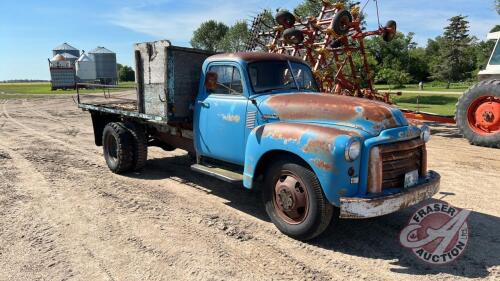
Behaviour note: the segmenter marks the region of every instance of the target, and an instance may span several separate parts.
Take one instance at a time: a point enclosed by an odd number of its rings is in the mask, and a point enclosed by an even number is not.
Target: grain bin
[[[64,89],[74,89],[76,85],[75,69],[73,63],[72,65],[70,61],[66,60],[62,54],[56,54],[53,58],[49,60],[49,66],[51,78],[51,90]]]
[[[77,59],[80,55],[80,51],[72,46],[65,42],[65,43],[62,44],[56,47],[52,50],[53,54],[53,56],[56,56],[58,54],[62,54],[66,53],[76,57]]]
[[[96,66],[94,61],[88,56],[84,53],[80,56],[80,57],[76,62],[75,67],[76,65],[76,75],[79,81],[82,82],[94,82],[96,79]]]
[[[89,52],[89,57],[94,61],[96,70],[96,79],[101,81],[101,83],[106,84],[117,84],[118,79],[117,78],[117,70],[116,53],[113,52],[103,47],[97,47],[97,48]]]

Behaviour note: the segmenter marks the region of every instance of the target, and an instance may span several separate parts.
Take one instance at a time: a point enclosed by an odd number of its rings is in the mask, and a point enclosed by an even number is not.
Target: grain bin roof
[[[79,50],[75,48],[65,42],[65,43],[62,44],[58,46],[53,49],[55,51],[66,50],[66,51],[70,50],[74,50],[78,51]]]
[[[113,54],[115,53],[109,50],[104,47],[98,47],[88,53],[95,54],[100,53],[104,54],[105,53]]]
[[[78,60],[80,62],[85,62],[92,61],[92,59],[88,56],[86,54],[82,54]]]

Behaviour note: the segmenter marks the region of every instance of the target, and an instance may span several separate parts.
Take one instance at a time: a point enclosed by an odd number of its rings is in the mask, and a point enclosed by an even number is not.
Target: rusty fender
[[[306,123],[298,123],[276,122],[263,125],[256,128],[252,131],[247,141],[245,160],[244,183],[245,187],[252,188],[254,174],[256,167],[261,164],[260,160],[267,153],[273,151],[282,151],[293,154],[306,162],[317,176],[320,182],[326,196],[331,203],[338,206],[341,195],[353,195],[357,193],[358,189],[357,184],[351,184],[350,178],[348,174],[348,168],[359,166],[359,159],[349,163],[345,159],[345,147],[349,139],[353,138],[361,138],[359,134],[359,130],[342,127],[329,126]]]
[[[380,216],[392,213],[419,203],[431,197],[438,192],[440,183],[440,175],[433,171],[429,171],[425,179],[416,186],[407,189],[399,193],[373,198],[340,198],[340,217],[345,218],[360,219]]]

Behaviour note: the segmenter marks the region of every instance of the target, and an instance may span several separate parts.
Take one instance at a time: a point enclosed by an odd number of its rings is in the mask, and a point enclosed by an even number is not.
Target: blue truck
[[[142,169],[146,162],[148,146],[157,146],[169,151],[176,149],[186,150],[193,159],[192,170],[261,192],[265,209],[271,220],[281,232],[296,239],[309,240],[321,234],[331,222],[343,218],[359,219],[381,216],[409,207],[432,197],[439,189],[440,175],[427,169],[426,143],[430,137],[429,127],[409,124],[401,111],[391,105],[361,98],[320,93],[311,68],[299,58],[286,55],[254,52],[246,53],[213,54],[198,50],[172,46],[168,40],[135,44],[137,96],[134,100],[122,102],[84,102],[78,97],[78,106],[91,113],[96,145],[103,146],[104,157],[110,170],[115,173],[125,173]]]

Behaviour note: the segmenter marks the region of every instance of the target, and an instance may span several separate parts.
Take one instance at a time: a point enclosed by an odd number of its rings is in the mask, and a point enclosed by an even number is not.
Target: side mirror
[[[205,76],[205,87],[207,91],[214,91],[217,87],[218,76],[216,72],[207,72]]]

